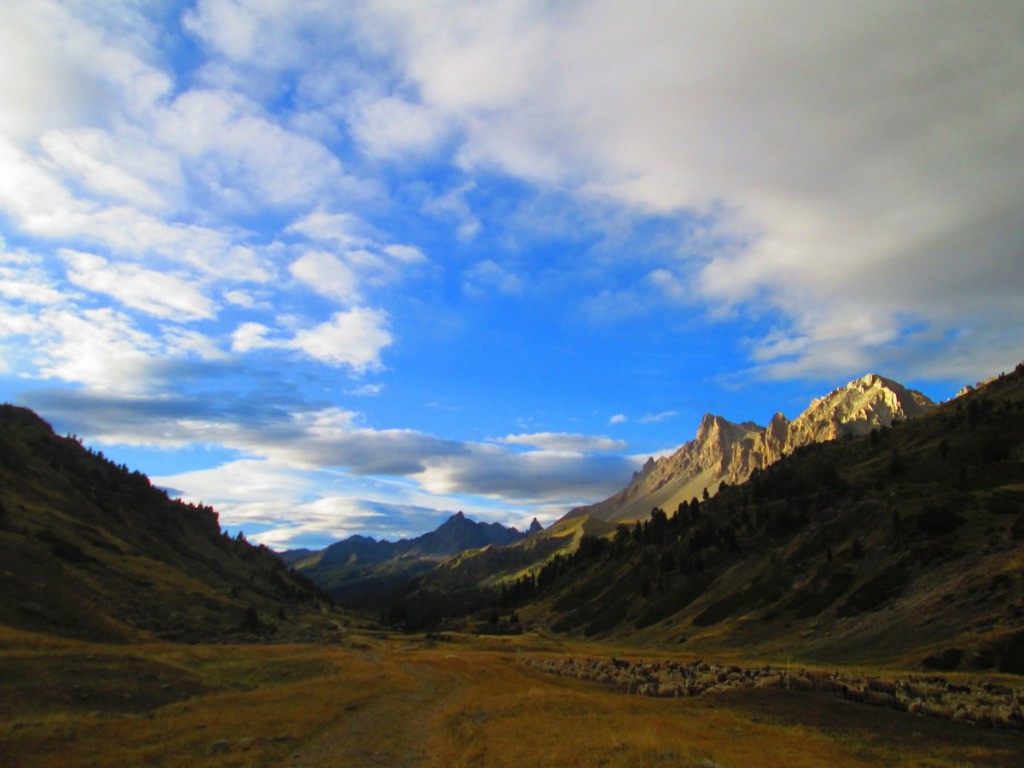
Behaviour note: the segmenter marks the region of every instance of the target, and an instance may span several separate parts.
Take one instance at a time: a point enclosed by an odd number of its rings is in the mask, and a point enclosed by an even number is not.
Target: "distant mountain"
[[[470,550],[508,545],[542,529],[535,518],[527,533],[496,523],[484,523],[471,520],[461,511],[453,515],[435,530],[412,539],[393,542],[356,535],[333,544],[321,551],[297,550],[283,553],[282,558],[313,581],[342,604],[358,607],[372,606],[413,577],[432,569],[445,560]]]
[[[745,481],[755,470],[762,469],[804,445],[831,440],[845,436],[866,434],[875,428],[890,426],[894,421],[915,417],[932,410],[936,405],[923,394],[877,374],[868,374],[812,402],[806,410],[791,422],[781,413],[777,413],[766,428],[751,422],[737,424],[708,413],[702,420],[695,439],[685,444],[670,456],[656,460],[650,459],[633,477],[627,488],[602,502],[574,509],[569,516],[589,516],[609,521],[640,520],[647,518],[655,507],[674,513],[680,503],[715,493],[722,482],[732,485]]]
[[[290,570],[269,550],[223,534],[213,509],[173,501],[139,472],[132,472],[83,447],[76,438],[56,436],[49,425],[28,409],[0,405],[0,560],[4,588],[0,592],[0,625],[90,640],[132,640],[150,637],[201,642],[289,632],[294,613],[315,611],[318,594],[314,584]]]
[[[606,640],[618,647],[681,647],[699,655],[738,652],[774,665],[789,657],[818,662],[927,669],[996,670],[1024,675],[1024,366],[917,417],[846,439],[808,443],[712,497],[603,534],[584,535],[572,552],[558,552],[541,567],[521,570],[516,578],[455,594],[438,589],[413,591],[398,611],[409,625],[476,629],[515,626]],[[839,391],[814,404],[824,419],[805,419],[796,429],[812,435],[849,396]],[[866,410],[854,430],[861,433],[874,418]],[[435,583],[447,565],[422,580]],[[884,385],[862,379],[865,392]],[[580,517],[561,521],[560,526],[591,519]]]

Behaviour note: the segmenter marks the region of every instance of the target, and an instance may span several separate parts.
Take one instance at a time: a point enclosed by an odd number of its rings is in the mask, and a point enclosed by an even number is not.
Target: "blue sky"
[[[521,527],[615,493],[644,459],[691,439],[704,412],[765,423],[778,409],[793,417],[814,397],[874,370],[940,398],[1015,365],[1024,352],[1024,5],[1010,2],[542,2],[215,0],[193,2],[8,0],[0,39],[0,398],[36,409],[62,433],[72,433],[185,497],[215,505],[225,526],[275,547],[318,546],[354,533],[394,538],[429,531],[455,510]]]

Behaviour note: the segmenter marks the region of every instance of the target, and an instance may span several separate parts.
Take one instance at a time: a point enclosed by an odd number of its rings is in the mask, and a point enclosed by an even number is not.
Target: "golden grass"
[[[362,636],[358,647],[283,645],[278,646],[90,645],[0,630],[0,670],[28,664],[33,673],[0,677],[0,764],[7,766],[360,766],[364,765],[469,766],[819,766],[1012,765],[1024,743],[1024,736],[959,725],[955,740],[947,734],[951,725],[820,697],[776,691],[679,699],[655,699],[632,696],[591,683],[553,676],[518,663],[519,652],[608,656],[608,650],[597,646],[566,646],[538,637],[492,639],[460,638],[435,644],[385,636]]]

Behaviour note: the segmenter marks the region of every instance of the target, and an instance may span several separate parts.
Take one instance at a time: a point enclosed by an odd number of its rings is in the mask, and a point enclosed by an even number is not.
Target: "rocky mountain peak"
[[[923,394],[877,374],[869,373],[811,402],[807,409],[791,422],[783,413],[775,413],[766,429],[752,422],[737,424],[709,412],[703,416],[695,437],[671,455],[657,460],[649,459],[633,477],[629,486],[618,494],[598,504],[574,510],[573,514],[585,514],[612,521],[644,518],[655,505],[671,513],[679,503],[702,495],[704,490],[714,493],[722,481],[732,484],[743,482],[757,469],[762,469],[803,445],[830,440],[849,434],[864,434],[877,427],[890,425],[894,420],[911,418],[929,411],[935,404]]]

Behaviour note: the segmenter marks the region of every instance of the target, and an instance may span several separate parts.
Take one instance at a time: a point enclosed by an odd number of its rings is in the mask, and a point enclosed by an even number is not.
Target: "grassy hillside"
[[[116,465],[83,447],[76,438],[56,436],[48,425],[30,411],[6,405],[0,408],[0,573],[0,625],[82,639],[123,641],[155,636],[190,641],[249,636],[266,636],[288,626],[291,613],[315,609],[318,595],[313,584],[288,569],[271,551],[222,534],[214,510],[172,501],[143,475]]]
[[[708,652],[737,647],[766,658],[793,656],[820,661],[999,670],[1024,674],[1024,367],[937,409],[935,413],[863,436],[810,446],[756,475],[747,484],[723,490],[707,502],[656,515],[641,525],[620,527],[612,536],[589,536],[572,556],[559,556],[521,578],[516,589],[482,590],[470,607],[517,612],[518,621],[564,633],[641,646],[686,647]],[[412,595],[410,613],[418,608]]]

